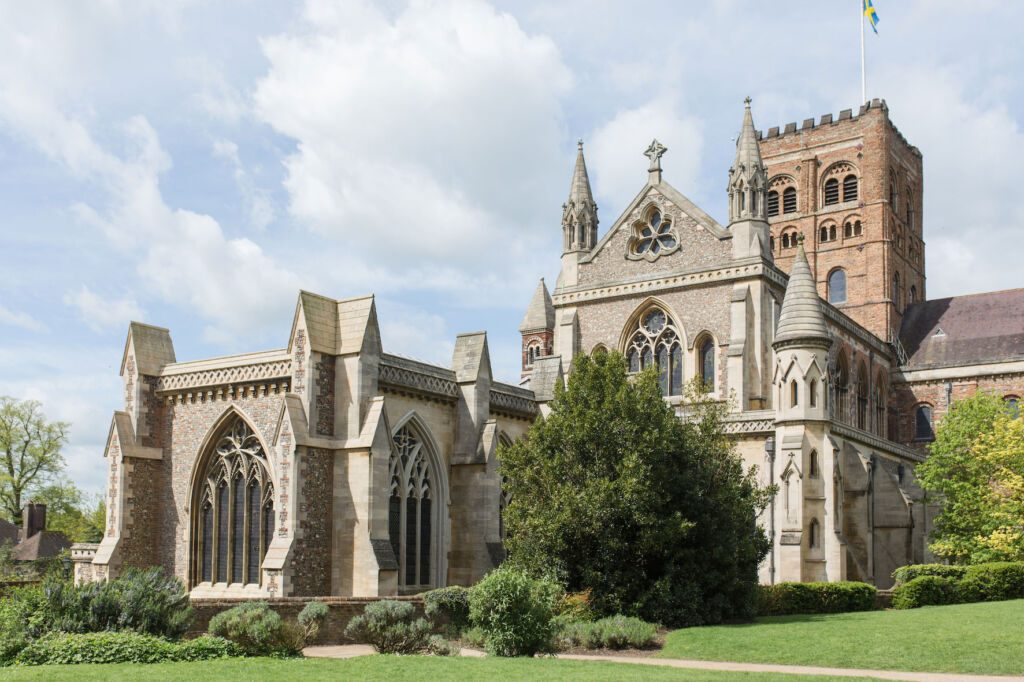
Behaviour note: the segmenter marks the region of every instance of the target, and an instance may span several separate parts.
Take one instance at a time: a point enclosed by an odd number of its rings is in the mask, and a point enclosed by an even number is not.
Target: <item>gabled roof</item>
[[[658,191],[710,234],[719,239],[732,239],[732,233],[667,182],[662,181],[655,184],[647,183],[634,198],[595,247],[581,262],[591,262],[623,225],[632,212],[643,202],[652,190]]]
[[[20,533],[20,529],[14,524],[4,519],[0,519],[0,544],[4,543],[5,541],[10,540],[12,544],[16,544],[18,541]]]
[[[17,561],[33,561],[39,558],[49,558],[58,556],[61,552],[70,548],[73,543],[63,532],[43,530],[37,533],[19,545],[12,558]]]
[[[774,341],[776,343],[789,340],[804,339],[829,341],[829,336],[820,300],[805,251],[801,243],[796,254],[781,308],[778,326]]]
[[[908,365],[916,367],[961,365],[1024,359],[1024,288],[1001,291],[924,301],[908,305],[904,312],[899,337],[909,358]]]
[[[518,331],[525,333],[533,331],[548,330],[553,330],[555,323],[555,313],[552,299],[543,278],[541,278],[537,288],[524,316]]]

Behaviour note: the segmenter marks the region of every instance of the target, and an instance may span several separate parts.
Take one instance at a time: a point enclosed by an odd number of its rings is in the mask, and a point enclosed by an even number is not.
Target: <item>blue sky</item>
[[[385,2],[79,2],[0,3],[0,272],[0,394],[41,399],[49,416],[73,422],[67,455],[72,477],[87,490],[100,491],[106,471],[102,450],[112,411],[121,407],[119,365],[129,319],[170,327],[179,361],[284,346],[298,288],[341,298],[376,292],[385,349],[447,365],[456,333],[487,328],[495,374],[508,381],[519,378],[518,322],[540,275],[555,280],[560,252],[560,207],[567,194],[577,138],[582,138],[604,230],[646,180],[645,148],[653,136],[670,148],[663,161],[666,179],[724,223],[726,175],[747,94],[760,129],[860,105],[858,0],[767,2]],[[886,98],[896,125],[925,155],[924,216],[929,297],[1018,287],[1024,214],[1018,207],[1024,60],[1018,37],[1024,5],[994,1],[878,0],[879,36],[868,33],[868,96]]]

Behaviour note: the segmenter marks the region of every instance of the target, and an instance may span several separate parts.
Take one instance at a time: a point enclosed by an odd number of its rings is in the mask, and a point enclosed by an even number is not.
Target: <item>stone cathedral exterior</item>
[[[105,453],[108,475],[106,535],[100,545],[73,547],[77,580],[110,578],[130,566],[162,565],[184,580],[194,597],[377,596],[414,593],[449,584],[471,584],[503,560],[501,511],[506,504],[496,447],[524,436],[579,353],[619,350],[633,372],[656,366],[665,398],[683,416],[681,386],[697,376],[733,410],[728,426],[745,461],[780,490],[759,521],[772,538],[772,551],[760,569],[762,582],[858,579],[888,588],[894,567],[927,560],[926,540],[935,510],[924,503],[913,472],[950,401],[981,389],[1000,392],[1014,407],[1024,389],[1024,289],[930,301],[925,297],[922,156],[892,126],[885,103],[874,99],[860,109],[758,133],[747,104],[728,181],[729,223],[722,226],[663,178],[664,146],[651,142],[646,184],[602,235],[581,145],[562,217],[561,271],[552,293],[542,279],[522,321],[522,385],[503,384],[492,379],[486,333],[459,335],[448,368],[384,353],[372,296],[339,301],[301,291],[285,348],[208,360],[177,362],[168,330],[132,322],[123,358],[124,409],[114,413]]]

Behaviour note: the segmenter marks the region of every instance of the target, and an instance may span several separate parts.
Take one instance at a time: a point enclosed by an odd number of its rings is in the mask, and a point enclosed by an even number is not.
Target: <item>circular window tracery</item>
[[[652,261],[661,256],[675,251],[679,246],[679,240],[671,218],[655,207],[648,212],[645,219],[636,222],[633,226],[633,235],[630,240],[626,255],[632,259],[644,259]]]
[[[659,382],[663,395],[681,395],[683,379],[682,336],[675,327],[671,318],[662,309],[654,308],[642,315],[636,325],[636,329],[627,346],[626,354],[629,372],[634,373],[650,367],[658,368]]]

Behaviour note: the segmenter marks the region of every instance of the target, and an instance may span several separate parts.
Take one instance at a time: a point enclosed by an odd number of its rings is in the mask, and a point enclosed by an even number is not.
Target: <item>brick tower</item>
[[[819,294],[883,340],[891,341],[900,324],[905,306],[925,298],[924,244],[922,230],[922,157],[919,150],[907,142],[890,120],[885,102],[875,99],[861,107],[856,117],[849,109],[841,111],[837,120],[827,113],[816,125],[814,118],[804,120],[798,130],[796,123],[788,123],[781,132],[776,126],[758,138],[768,177],[767,213],[771,234],[771,245],[776,265],[786,272],[791,270],[801,234]]]

